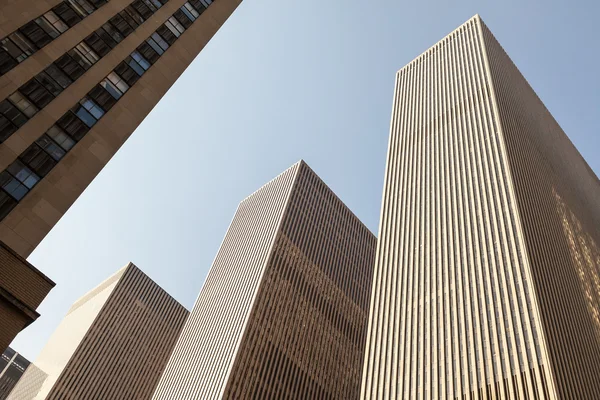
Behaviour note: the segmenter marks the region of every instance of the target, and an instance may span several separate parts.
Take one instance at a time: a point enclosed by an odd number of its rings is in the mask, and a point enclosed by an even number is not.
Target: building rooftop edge
[[[475,15],[444,36],[434,44],[421,53],[408,63],[398,70],[396,73],[399,73],[424,57],[443,41],[447,38],[453,34],[458,31],[466,25],[474,21],[479,22],[483,24],[483,21],[479,14],[475,14]]]

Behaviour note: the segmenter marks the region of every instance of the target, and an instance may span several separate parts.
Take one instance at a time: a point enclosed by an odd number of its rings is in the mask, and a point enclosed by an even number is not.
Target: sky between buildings
[[[461,1],[337,0],[319,1],[244,0],[242,4],[107,166],[31,256],[29,260],[58,284],[38,310],[42,317],[18,336],[11,346],[33,361],[74,301],[131,260],[185,306],[191,309],[237,206],[241,200],[302,157],[375,234],[378,228],[395,72],[478,12],[598,176],[600,172],[600,132],[599,24],[600,2],[593,0],[561,1],[557,0]]]

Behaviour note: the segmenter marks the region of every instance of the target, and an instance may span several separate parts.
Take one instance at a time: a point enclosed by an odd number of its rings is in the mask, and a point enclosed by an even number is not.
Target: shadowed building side
[[[303,161],[299,162],[241,203],[216,258],[175,352],[155,394],[154,399],[286,398],[293,399],[332,398],[357,399],[359,394],[359,382],[366,330],[368,302],[376,242],[375,237],[351,212]],[[261,250],[260,262],[256,263],[246,247]]]
[[[134,265],[130,263],[97,287],[75,302],[34,363],[27,370],[9,397],[14,400],[47,399],[149,399],[156,386],[189,312]],[[47,375],[41,384],[38,370]]]

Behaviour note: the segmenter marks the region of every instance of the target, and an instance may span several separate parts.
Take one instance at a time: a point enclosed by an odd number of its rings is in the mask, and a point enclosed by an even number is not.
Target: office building
[[[480,18],[476,16],[397,72],[382,210],[361,393],[362,399],[593,399],[600,394],[600,182]]]
[[[12,348],[8,347],[2,354],[0,357],[0,400],[5,400],[12,389],[30,364],[28,360],[20,354],[13,350]]]
[[[222,243],[197,300],[153,397],[157,400],[228,399],[313,399],[319,398],[358,399],[376,238],[305,163],[300,161],[241,202]]]
[[[0,241],[6,245],[0,247],[0,253],[7,252],[6,247],[25,259],[29,255],[142,121],[237,7],[240,0],[21,0],[1,2],[0,12]],[[33,318],[31,302],[25,298],[10,299],[11,281],[32,274],[27,263],[17,263],[11,276],[0,276],[0,310],[4,314],[15,314],[13,325],[20,330]],[[37,284],[38,279],[27,283],[36,291],[47,293],[49,289],[45,283]],[[0,337],[0,344],[17,334],[6,333],[7,339]]]
[[[78,399],[150,399],[188,315],[188,311],[134,265],[130,263],[74,303],[35,361],[27,370],[9,396],[9,400]]]

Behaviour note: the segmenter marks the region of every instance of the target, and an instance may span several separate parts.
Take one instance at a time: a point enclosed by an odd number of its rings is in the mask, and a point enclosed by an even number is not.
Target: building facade
[[[8,398],[12,400],[75,399],[150,399],[180,333],[189,312],[139,269],[130,263],[75,302],[43,349],[35,362],[31,364]]]
[[[376,238],[305,163],[300,161],[241,202],[237,210],[189,318],[153,397],[157,400],[282,398],[289,399],[311,399],[315,398],[358,399]]]
[[[362,399],[586,399],[597,398],[600,388],[600,182],[480,18],[475,16],[397,73],[381,218],[361,393]]]
[[[0,6],[0,241],[24,259],[29,255],[143,120],[241,2],[237,0],[23,0],[3,2]],[[20,265],[14,276],[0,276],[0,288],[9,291],[10,279],[20,279],[20,274],[30,274],[26,264]],[[26,318],[17,306],[10,306],[8,300],[0,303],[7,308],[6,315],[20,313],[21,320]],[[17,299],[20,303],[27,304],[27,299]],[[18,320],[14,325],[24,327]]]
[[[0,357],[0,400],[5,400],[24,372],[30,364],[28,360],[20,354],[13,350],[12,348],[8,347],[2,354]]]

